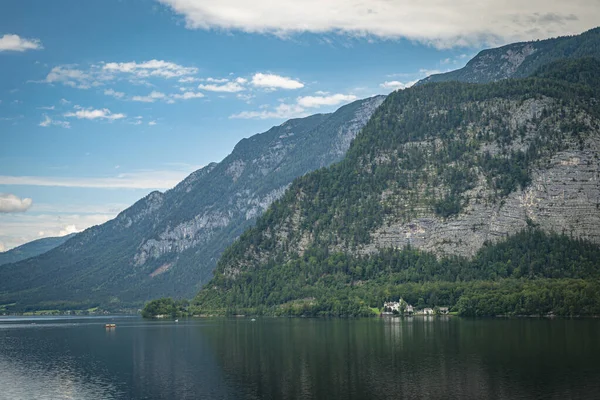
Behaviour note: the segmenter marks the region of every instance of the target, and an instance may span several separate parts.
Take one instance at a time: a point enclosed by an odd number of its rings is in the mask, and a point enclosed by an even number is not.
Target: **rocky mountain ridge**
[[[332,114],[320,114],[288,121],[265,132],[240,141],[229,156],[219,163],[212,163],[193,173],[174,188],[164,193],[153,192],[122,212],[113,220],[76,235],[67,243],[41,256],[0,268],[0,303],[17,303],[16,307],[51,308],[80,308],[87,305],[98,305],[115,309],[143,304],[145,300],[160,296],[191,297],[210,276],[222,250],[255,221],[271,203],[282,195],[293,179],[313,170],[330,165],[342,157],[353,139],[386,96],[377,96],[348,104]]]
[[[588,57],[600,58],[600,28],[595,28],[579,35],[554,38],[529,42],[514,43],[497,48],[483,50],[467,63],[465,67],[449,72],[432,75],[419,81],[417,85],[435,82],[457,81],[471,83],[487,83],[509,78],[522,78],[532,75],[538,68],[558,60],[583,58]]]

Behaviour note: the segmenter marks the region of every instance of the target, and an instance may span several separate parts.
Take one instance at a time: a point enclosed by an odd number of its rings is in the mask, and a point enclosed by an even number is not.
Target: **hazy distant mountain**
[[[0,265],[17,262],[22,260],[42,254],[61,245],[71,238],[75,234],[71,234],[60,237],[52,237],[35,240],[14,248],[5,252],[0,252]]]
[[[332,114],[320,114],[288,121],[265,132],[240,141],[229,156],[219,163],[213,163],[193,173],[174,188],[164,193],[153,192],[122,212],[113,220],[80,233],[63,245],[38,257],[0,267],[0,303],[17,303],[12,309],[37,308],[78,308],[99,304],[116,309],[142,304],[145,300],[161,296],[192,297],[204,282],[208,281],[223,249],[256,220],[273,201],[279,198],[296,177],[338,161],[343,157],[351,142],[385,97],[378,96],[348,104]]]
[[[451,72],[432,75],[418,82],[417,85],[434,82],[456,81],[474,83],[487,83],[509,78],[519,78],[529,76],[541,67],[559,59],[574,59],[586,57],[600,58],[600,28],[596,28],[575,36],[562,37],[551,39],[517,43],[511,44],[497,48],[483,50],[462,68]]]

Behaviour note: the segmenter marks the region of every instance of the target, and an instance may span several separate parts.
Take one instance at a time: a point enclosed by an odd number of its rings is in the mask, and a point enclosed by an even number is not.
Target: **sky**
[[[513,42],[580,33],[597,25],[600,18],[599,0],[470,1],[346,0],[85,0],[37,1],[29,0],[3,0],[0,4],[0,252],[33,240],[76,232],[107,221],[153,190],[167,190],[198,168],[224,158],[241,139],[264,131],[288,119],[329,112],[353,100],[404,89],[429,74],[460,68],[481,49]]]

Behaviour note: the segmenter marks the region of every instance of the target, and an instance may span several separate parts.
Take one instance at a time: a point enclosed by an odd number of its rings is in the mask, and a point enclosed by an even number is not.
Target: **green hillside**
[[[505,80],[483,85],[453,82],[424,85],[390,94],[355,140],[343,161],[297,179],[281,200],[276,203],[222,255],[213,279],[196,297],[194,313],[247,313],[329,315],[366,315],[385,301],[403,297],[420,306],[450,306],[463,315],[534,314],[554,313],[563,315],[600,313],[600,252],[598,245],[569,234],[545,233],[532,218],[526,221],[527,228],[512,232],[508,237],[488,242],[474,254],[437,255],[411,247],[379,247],[374,234],[397,222],[410,224],[424,216],[448,223],[469,217],[471,207],[484,203],[500,209],[508,198],[528,187],[558,153],[569,150],[587,152],[598,143],[600,122],[596,81],[600,68],[598,60],[587,59],[549,66],[530,78]],[[521,104],[537,105],[535,116],[525,121],[518,112]],[[597,199],[589,199],[588,209],[597,210]]]

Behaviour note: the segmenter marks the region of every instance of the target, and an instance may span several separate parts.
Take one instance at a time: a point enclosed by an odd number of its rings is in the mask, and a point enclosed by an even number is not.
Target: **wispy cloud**
[[[308,115],[308,112],[302,107],[296,104],[291,104],[281,103],[272,110],[265,109],[257,111],[244,111],[230,116],[231,119],[285,119],[303,117]]]
[[[44,115],[44,120],[39,123],[40,128],[41,127],[48,127],[53,125],[65,128],[69,128],[71,127],[69,122],[67,121],[63,121],[55,120],[51,119],[48,115]]]
[[[148,61],[140,62],[114,62],[91,64],[84,66],[72,64],[59,65],[52,68],[44,80],[40,81],[29,81],[37,83],[62,84],[66,86],[82,89],[87,89],[94,87],[103,86],[112,81],[126,80],[134,84],[152,85],[145,80],[150,78],[169,79],[174,78],[197,80],[192,76],[198,72],[197,67],[189,67],[166,61],[153,59]],[[121,92],[117,92],[112,89],[108,89],[109,95],[118,97]]]
[[[168,61],[152,59],[152,60],[139,63],[133,61],[131,62],[110,62],[105,64],[102,69],[107,72],[112,73],[120,73],[131,74],[141,78],[155,77],[172,78],[197,74],[198,69],[194,67],[185,67]]]
[[[152,91],[151,93],[145,96],[132,96],[131,100],[139,102],[146,102],[151,103],[156,101],[157,100],[165,99],[167,97],[164,93],[156,91]]]
[[[162,170],[141,170],[117,174],[113,176],[97,177],[23,176],[0,176],[0,185],[46,186],[51,187],[65,187],[98,188],[155,189],[168,189],[173,187],[192,172],[201,167],[189,167],[184,169]],[[153,125],[152,120],[148,125]]]
[[[108,90],[104,90],[104,94],[108,96],[113,96],[113,97],[121,99],[122,98],[126,95],[125,94],[124,92],[115,91],[114,89],[106,89]]]
[[[299,97],[297,100],[298,105],[303,107],[312,108],[324,106],[330,106],[352,101],[357,99],[357,96],[353,95],[337,94],[332,95],[310,96]]]
[[[380,84],[380,87],[386,89],[392,90],[405,89],[414,85],[418,80],[414,80],[406,82],[396,81],[398,80],[394,80],[392,81],[386,81]]]
[[[237,82],[225,82],[227,83],[218,84],[220,83],[200,84],[197,89],[214,92],[235,93],[246,90],[242,85]]]
[[[63,65],[52,68],[43,82],[51,84],[61,83],[61,84],[72,87],[82,89],[88,89],[93,86],[99,86],[103,83],[99,81],[90,73],[78,68],[74,65]]]
[[[173,94],[171,97],[175,99],[187,100],[189,99],[200,98],[204,97],[204,93],[188,91],[181,94]]]
[[[43,49],[42,42],[38,39],[30,39],[22,38],[18,35],[14,34],[4,34],[0,39],[0,52],[4,51],[8,51],[23,52],[29,50],[38,50]]]
[[[331,106],[350,102],[356,100],[357,96],[350,94],[331,94],[333,95],[311,96],[304,96],[296,98],[296,102],[292,104],[282,102],[271,110],[268,105],[261,106],[260,110],[246,111],[231,115],[229,118],[234,119],[285,119],[303,117],[309,115],[308,109],[326,106]]]

